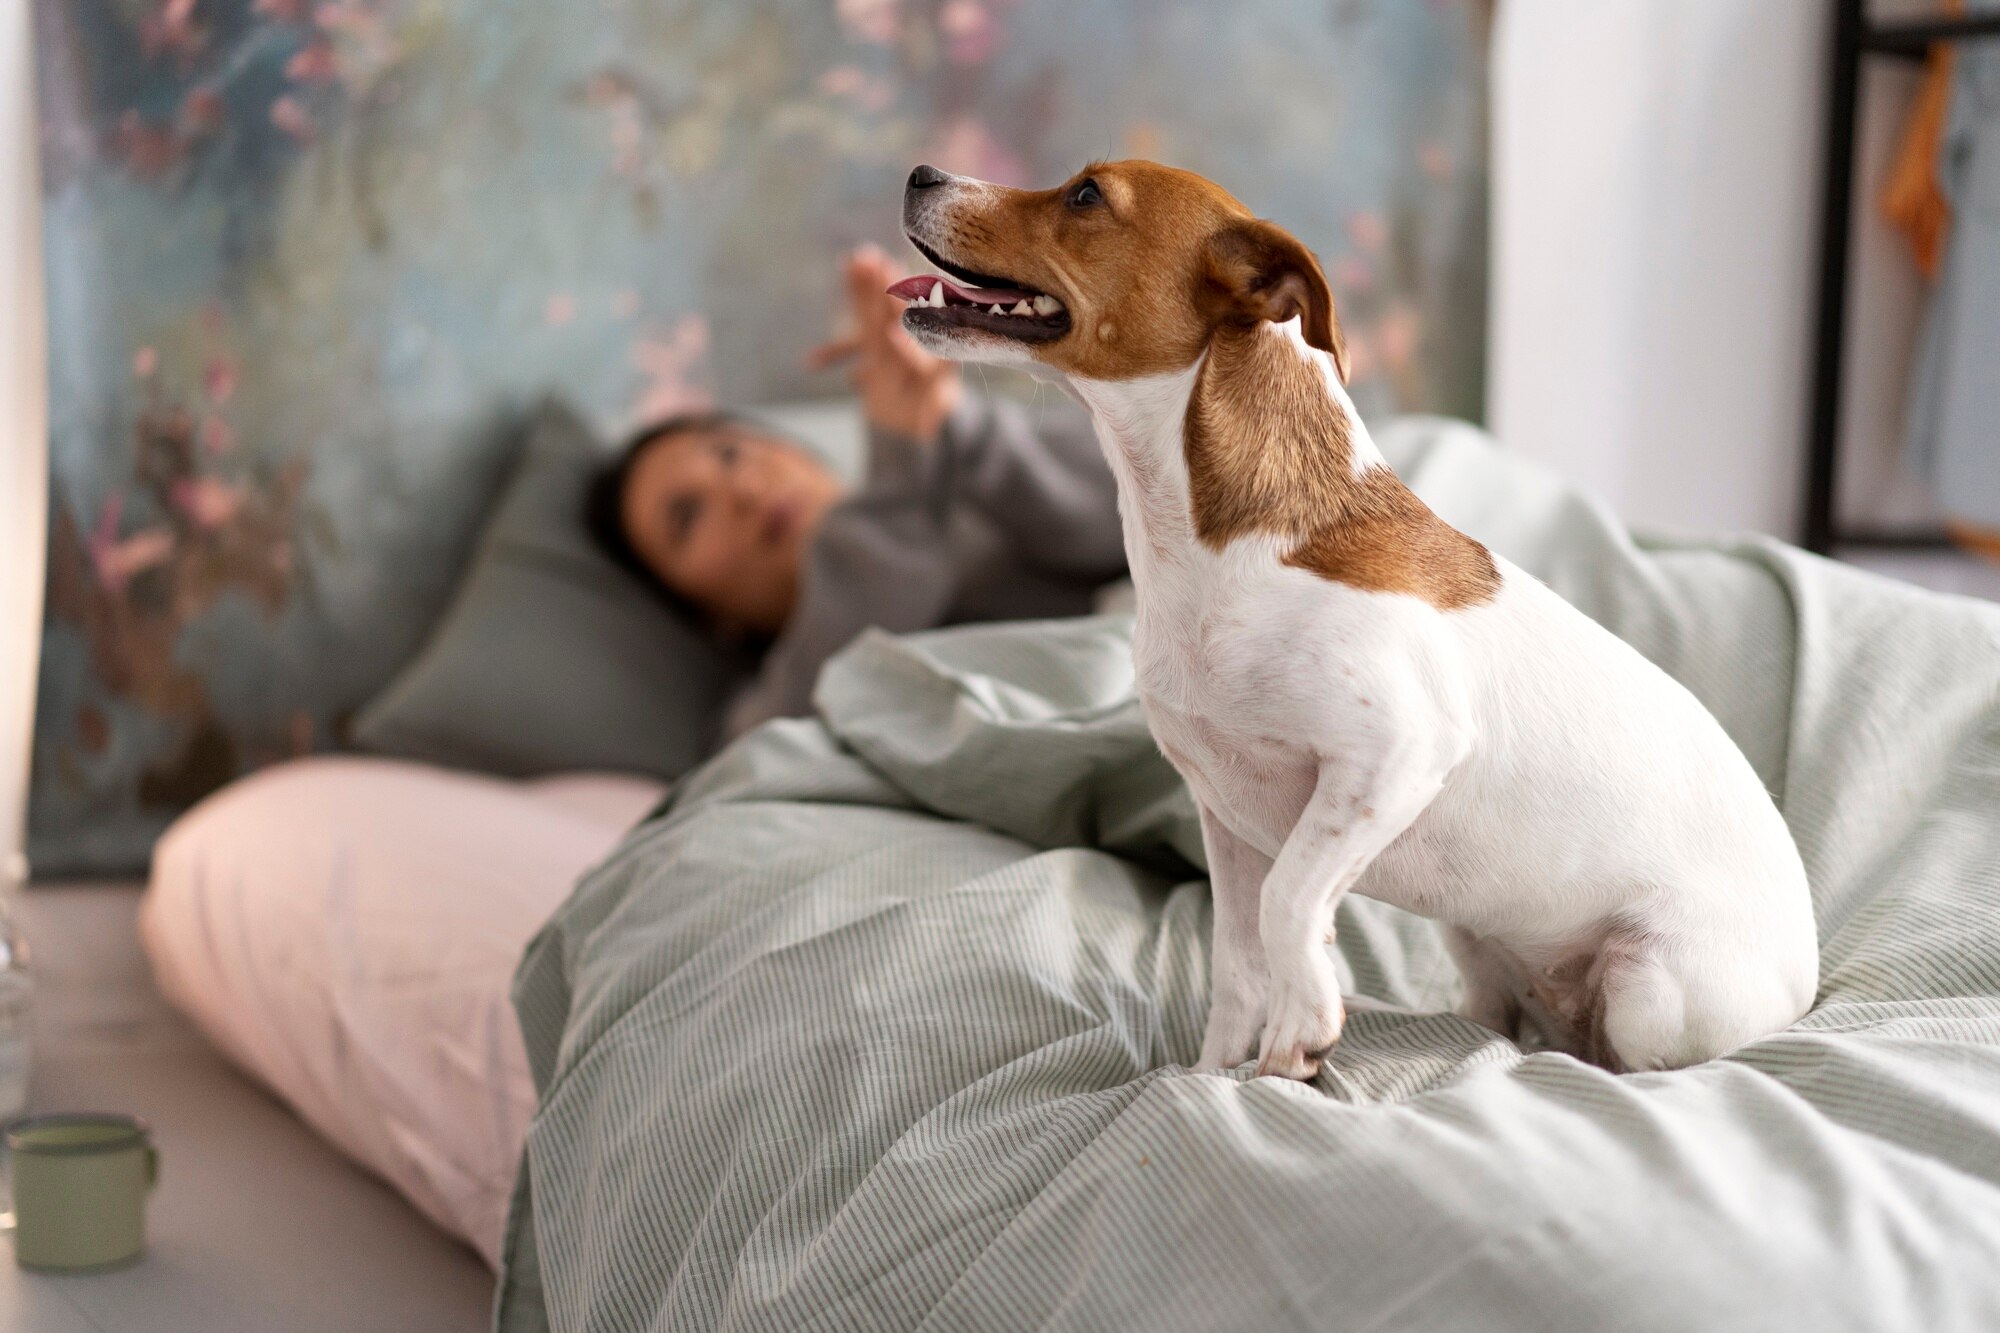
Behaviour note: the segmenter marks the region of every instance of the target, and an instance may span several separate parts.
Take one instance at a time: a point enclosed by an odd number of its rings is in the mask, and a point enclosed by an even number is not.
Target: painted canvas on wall
[[[338,743],[341,722],[414,651],[448,593],[504,461],[502,422],[551,390],[569,396],[608,434],[707,401],[750,403],[839,391],[801,366],[836,314],[838,255],[864,239],[906,254],[895,231],[901,180],[916,161],[1011,183],[1048,185],[1093,156],[1151,156],[1209,174],[1318,250],[1337,290],[1364,408],[1478,412],[1484,313],[1484,0],[1247,0],[1224,11],[1206,0],[579,0],[533,6],[448,0],[35,0],[51,333],[52,478],[49,594],[32,791],[31,853],[41,874],[136,866],[171,815],[239,772]]]

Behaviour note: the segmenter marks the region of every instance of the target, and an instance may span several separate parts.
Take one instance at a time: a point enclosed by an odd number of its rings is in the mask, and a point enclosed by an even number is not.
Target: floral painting
[[[836,312],[836,257],[863,239],[895,247],[900,182],[917,161],[1014,184],[1051,184],[1092,156],[1147,156],[1202,171],[1303,237],[1327,262],[1366,407],[1478,413],[1484,320],[1484,0],[577,0],[525,6],[450,0],[35,0],[51,346],[52,474],[49,592],[31,802],[31,854],[41,875],[135,868],[173,814],[235,774],[339,743],[343,720],[415,650],[450,590],[506,462],[504,423],[551,390],[569,397],[608,434],[688,406],[824,395],[840,387],[802,364]]]

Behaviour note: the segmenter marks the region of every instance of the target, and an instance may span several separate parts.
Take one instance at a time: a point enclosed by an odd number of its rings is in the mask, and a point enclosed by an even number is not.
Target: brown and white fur
[[[1687,690],[1536,580],[1437,518],[1388,469],[1344,392],[1346,357],[1324,273],[1306,247],[1201,177],[1147,162],[1096,163],[1056,190],[1021,191],[919,167],[904,198],[905,231],[947,275],[1044,298],[1005,311],[969,306],[933,287],[904,313],[905,328],[938,355],[1057,372],[1088,408],[1115,477],[1138,610],[1133,645],[1141,701],[1156,740],[1197,797],[1214,892],[1213,998],[1199,1065],[1215,1070],[1257,1055],[1259,1073],[1309,1079],[1340,1034],[1344,1012],[1328,947],[1337,901],[1351,889],[1437,921],[1465,979],[1464,1014],[1511,1036],[1525,1014],[1564,1049],[1618,1071],[1675,1068],[1708,1059],[1792,1023],[1811,1006],[1818,951],[1805,873],[1785,824],[1745,757]]]

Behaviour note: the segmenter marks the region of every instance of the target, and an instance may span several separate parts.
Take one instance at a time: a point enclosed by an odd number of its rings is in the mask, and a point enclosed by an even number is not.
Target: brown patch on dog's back
[[[1487,602],[1499,591],[1500,575],[1487,548],[1437,517],[1385,467],[1377,467],[1355,479],[1357,496],[1352,517],[1314,532],[1286,558],[1286,563],[1326,578],[1368,590],[1401,593],[1420,598],[1441,610],[1455,610]]]
[[[1322,372],[1267,326],[1221,327],[1214,334],[1190,398],[1184,428],[1192,517],[1197,536],[1213,550],[1258,532],[1297,535],[1300,543],[1284,558],[1287,564],[1355,588],[1415,596],[1444,611],[1490,601],[1500,586],[1499,573],[1487,548],[1438,518],[1384,466],[1354,475],[1350,422],[1330,393]]]

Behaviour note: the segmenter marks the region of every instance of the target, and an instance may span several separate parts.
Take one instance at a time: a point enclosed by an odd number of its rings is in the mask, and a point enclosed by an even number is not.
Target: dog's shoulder
[[[1286,557],[1286,563],[1320,577],[1365,590],[1405,594],[1422,600],[1443,612],[1491,602],[1501,589],[1502,575],[1487,547],[1440,519],[1386,467],[1375,467],[1356,478],[1347,513],[1340,521],[1319,526]]]
[[[1261,328],[1217,334],[1193,384],[1183,428],[1193,526],[1204,545],[1218,551],[1246,537],[1280,532],[1297,540],[1282,562],[1323,579],[1368,591],[1412,595],[1445,612],[1491,601],[1501,588],[1501,574],[1485,547],[1436,516],[1364,443],[1358,454],[1351,408],[1334,394],[1324,369],[1311,354],[1277,329]]]

